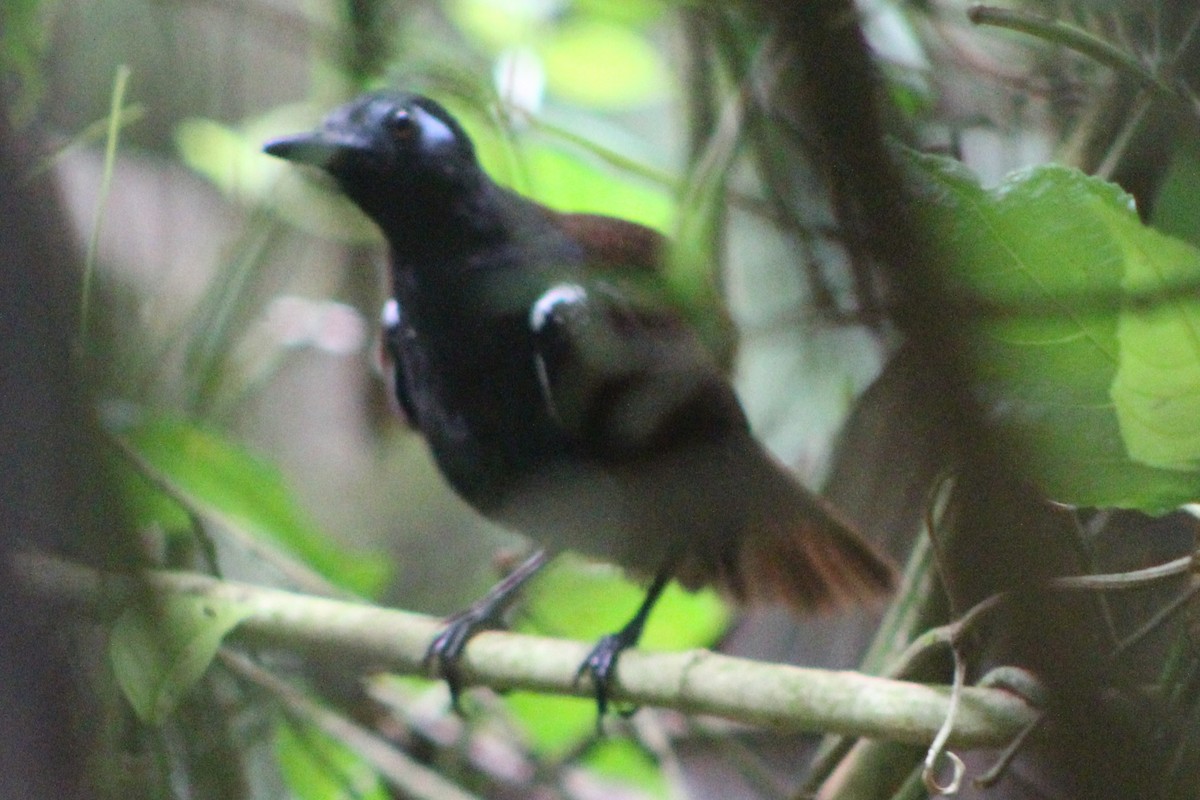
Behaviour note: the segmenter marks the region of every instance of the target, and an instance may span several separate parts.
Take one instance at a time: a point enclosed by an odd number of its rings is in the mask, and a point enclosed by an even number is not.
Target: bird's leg
[[[504,614],[515,599],[520,588],[542,568],[549,559],[546,549],[539,549],[496,585],[483,597],[468,608],[448,618],[444,629],[434,638],[426,652],[425,661],[427,667],[435,663],[438,675],[445,680],[450,691],[453,707],[458,711],[462,687],[462,678],[459,666],[459,660],[468,641],[477,633],[502,626]]]
[[[651,584],[643,601],[632,619],[616,633],[608,635],[600,640],[579,668],[576,677],[577,682],[586,674],[591,680],[598,713],[597,726],[601,725],[608,708],[610,686],[615,674],[617,663],[621,652],[636,645],[642,634],[648,616],[670,580],[674,570],[673,561],[659,571]]]

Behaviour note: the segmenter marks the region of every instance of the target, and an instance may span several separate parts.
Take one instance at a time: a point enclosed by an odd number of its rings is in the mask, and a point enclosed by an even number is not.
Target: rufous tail
[[[719,546],[714,559],[704,565],[711,581],[741,602],[782,603],[801,611],[828,609],[844,605],[876,603],[895,586],[896,569],[888,559],[847,524],[828,503],[802,486],[766,453],[760,450],[743,467],[755,475],[749,497],[743,498],[745,527]]]

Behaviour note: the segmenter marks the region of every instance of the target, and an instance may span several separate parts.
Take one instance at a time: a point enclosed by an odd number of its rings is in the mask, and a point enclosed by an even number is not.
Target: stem
[[[130,73],[128,66],[122,65],[117,68],[111,99],[101,183],[97,200],[94,220],[86,251],[81,291],[78,349],[80,354],[86,353],[88,339],[94,278],[99,240],[111,185],[122,118],[121,110]]]

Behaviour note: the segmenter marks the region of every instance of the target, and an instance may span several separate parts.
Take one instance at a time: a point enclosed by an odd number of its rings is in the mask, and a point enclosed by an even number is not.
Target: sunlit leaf
[[[492,0],[454,0],[444,5],[453,22],[465,33],[488,48],[497,50],[527,42],[533,33],[549,22],[555,4],[544,0],[510,0],[500,4]]]
[[[527,737],[526,743],[534,754],[544,759],[561,759],[576,751],[581,744],[595,735],[597,719],[596,703],[593,699],[553,696],[521,692],[515,692],[505,696],[504,703]],[[590,771],[580,779],[632,786],[653,796],[665,796],[665,784],[657,763],[634,740],[614,737],[590,745],[582,762]],[[595,786],[596,796],[604,796],[604,786]]]
[[[109,647],[110,662],[119,685],[140,719],[150,724],[158,724],[168,717],[206,671],[226,634],[250,614],[250,607],[233,601],[183,595],[169,597],[152,607],[131,606],[118,618],[111,632]]]
[[[668,191],[619,174],[582,156],[549,145],[531,144],[523,150],[522,158],[528,177],[528,193],[540,202],[562,211],[597,213],[620,217],[661,230],[668,230],[674,218],[674,203]]]
[[[575,11],[585,13],[596,18],[631,26],[641,26],[660,20],[666,13],[675,7],[671,0],[623,0],[616,2],[609,0],[573,0],[572,7]]]
[[[191,118],[180,121],[176,127],[175,138],[183,162],[206,177],[225,192],[258,195],[263,193],[264,164],[242,134],[212,119]]]
[[[572,751],[581,742],[595,733],[597,708],[595,700],[590,698],[558,696],[525,692],[512,692],[504,696],[504,702],[526,738],[526,743],[535,754],[547,758],[560,758]]]
[[[568,554],[556,558],[529,588],[521,629],[552,636],[588,640],[617,631],[632,617],[645,595],[645,587],[628,580],[619,568],[592,562]],[[648,621],[639,646],[652,650],[679,650],[712,645],[725,630],[729,617],[728,609],[714,593],[707,591],[692,593],[672,583],[663,593]]]
[[[664,776],[655,759],[641,746],[634,740],[626,738],[610,738],[598,743],[588,751],[584,763],[601,778],[618,780],[623,783],[630,784],[657,797],[668,797],[668,792]]]
[[[543,58],[549,90],[567,101],[594,108],[617,109],[633,107],[663,100],[671,90],[670,73],[661,49],[654,46],[648,38],[626,27],[592,19],[581,19],[563,24],[551,34],[535,42],[535,48]]]

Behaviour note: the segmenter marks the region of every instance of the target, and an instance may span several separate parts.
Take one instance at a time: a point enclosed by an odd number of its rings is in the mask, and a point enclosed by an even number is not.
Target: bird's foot
[[[424,662],[426,670],[445,680],[449,689],[453,710],[461,712],[460,702],[464,681],[460,663],[467,643],[478,633],[503,627],[504,615],[516,597],[520,588],[547,563],[547,551],[540,550],[534,553],[494,587],[487,595],[468,608],[448,618],[444,628],[432,641],[426,651]]]
[[[461,698],[464,681],[461,666],[461,660],[466,645],[477,633],[501,627],[497,608],[477,604],[449,618],[443,630],[432,640],[425,654],[424,662],[426,670],[445,681],[450,693],[452,708],[461,714]]]
[[[630,630],[626,629],[616,633],[605,636],[598,642],[577,670],[575,681],[577,685],[586,675],[590,679],[597,708],[597,734],[603,734],[603,721],[609,709],[611,696],[612,683],[615,678],[617,663],[622,652],[635,644],[638,637],[630,637]],[[623,717],[632,714],[637,708],[619,712]]]
[[[608,710],[613,680],[616,676],[617,663],[622,652],[638,643],[648,616],[667,584],[673,571],[673,563],[668,563],[656,575],[635,615],[620,631],[603,637],[592,650],[577,671],[575,680],[576,684],[586,675],[590,678],[597,707],[597,733],[603,735],[603,720]],[[630,716],[636,711],[634,707],[626,711],[618,712],[623,716]]]

